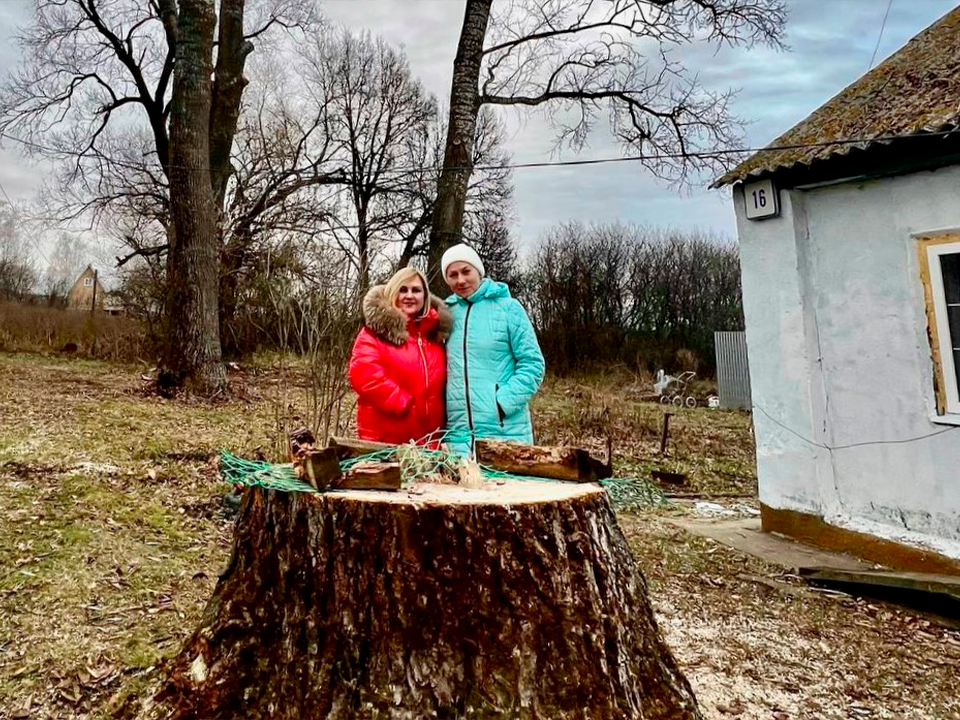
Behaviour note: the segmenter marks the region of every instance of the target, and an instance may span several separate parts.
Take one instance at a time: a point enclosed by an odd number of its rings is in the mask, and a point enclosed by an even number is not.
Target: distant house
[[[891,58],[856,81],[785,134],[719,179],[714,186],[732,185],[740,242],[746,327],[763,528],[843,550],[889,565],[960,574],[960,7],[917,36]]]
[[[104,306],[105,292],[97,277],[96,272],[89,264],[75,282],[67,294],[67,305],[68,309],[85,310],[90,310],[95,302],[98,310],[102,310]]]

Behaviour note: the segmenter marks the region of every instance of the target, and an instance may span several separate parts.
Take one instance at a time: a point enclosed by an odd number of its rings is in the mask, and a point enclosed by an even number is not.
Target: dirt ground
[[[163,658],[173,653],[195,625],[227,557],[232,528],[213,458],[221,447],[246,456],[273,443],[279,416],[297,409],[277,406],[272,373],[243,372],[237,379],[241,399],[219,404],[163,400],[143,393],[142,368],[32,355],[0,355],[0,718],[102,718],[122,699],[147,688]],[[646,575],[659,623],[695,689],[706,718],[925,718],[960,720],[960,632],[935,625],[909,610],[851,596],[810,590],[778,569],[671,526],[668,516],[692,512],[687,501],[621,516],[621,524]],[[549,382],[536,405],[536,422],[542,442],[575,441],[600,448],[608,431],[612,431],[618,473],[642,475],[656,468],[678,470],[690,476],[686,491],[746,513],[754,512],[756,487],[749,415],[707,410],[673,410],[669,460],[657,460],[664,408],[646,401],[643,383],[611,379]],[[771,589],[756,578],[782,579],[787,589]]]

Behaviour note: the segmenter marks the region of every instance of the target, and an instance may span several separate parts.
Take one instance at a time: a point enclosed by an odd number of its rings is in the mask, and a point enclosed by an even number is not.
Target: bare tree
[[[117,199],[109,188],[117,167],[137,174],[150,202],[148,177],[153,176],[170,197],[167,233],[167,330],[160,384],[172,387],[186,385],[206,394],[225,390],[225,376],[220,360],[217,302],[219,217],[230,171],[230,157],[245,84],[245,60],[253,48],[251,40],[274,26],[295,23],[299,5],[281,0],[266,2],[250,13],[242,0],[164,0],[103,2],[99,0],[38,0],[33,24],[21,39],[26,51],[24,62],[0,93],[0,129],[25,135],[36,151],[71,165],[70,175],[80,184],[99,189],[100,203]],[[131,164],[116,151],[129,127],[147,127],[149,142],[142,146],[146,156]]]
[[[516,254],[509,233],[509,225],[513,218],[513,191],[511,157],[506,148],[506,139],[502,123],[491,110],[485,108],[478,114],[476,136],[472,151],[471,164],[480,168],[471,174],[467,182],[462,228],[457,236],[457,241],[464,241],[475,246],[485,262],[491,261],[491,268],[509,268],[510,272],[496,276],[505,279],[516,270]],[[431,152],[418,151],[423,167],[411,181],[419,204],[426,212],[417,219],[415,231],[407,234],[398,264],[401,268],[416,258],[427,258],[429,250],[429,229],[443,168],[444,145],[447,134],[446,123],[440,117],[430,133]],[[440,292],[446,292],[446,287],[440,287]]]
[[[65,303],[67,293],[83,269],[87,252],[86,244],[80,236],[61,231],[58,235],[50,255],[48,264],[43,275],[43,288],[48,301],[52,305],[59,305]]]
[[[657,176],[682,183],[691,171],[725,167],[725,158],[710,151],[737,142],[739,122],[728,111],[729,94],[705,91],[669,51],[697,41],[748,45],[758,42],[779,46],[786,14],[783,0],[511,0],[494,6],[493,0],[467,0],[453,71],[444,162],[430,233],[430,268],[435,269],[445,248],[459,240],[478,114],[482,106],[542,107],[554,121],[558,142],[579,150],[599,118],[604,114],[615,138]]]
[[[226,373],[221,361],[218,311],[217,194],[222,186],[230,155],[220,155],[223,133],[228,131],[231,145],[233,130],[211,132],[215,122],[213,99],[217,89],[212,86],[214,32],[217,20],[213,0],[179,0],[179,15],[174,20],[172,0],[163,20],[176,37],[176,58],[170,116],[169,142],[170,220],[167,280],[165,347],[158,383],[162,389],[168,390],[185,385],[209,394],[226,390]],[[221,9],[220,57],[230,56],[234,43],[233,14],[238,12],[242,23],[242,0],[239,9],[225,4]],[[234,105],[220,112],[227,115],[221,122],[235,126],[240,94],[236,92],[226,101]],[[236,85],[242,77],[243,54],[238,57],[239,69],[234,64],[225,83]]]
[[[354,261],[356,274],[361,290],[369,284],[371,263],[378,243],[409,242],[425,228],[428,215],[423,195],[418,192],[418,174],[437,113],[436,102],[411,75],[406,57],[379,38],[342,31],[321,40],[309,53],[308,87],[326,99],[331,131],[341,144],[349,212],[328,218],[332,235]]]
[[[476,137],[471,164],[482,168],[472,174],[468,181],[461,238],[473,246],[484,261],[487,272],[496,279],[510,283],[518,279],[519,268],[516,248],[510,235],[510,227],[514,219],[512,171],[509,166],[512,158],[506,150],[506,139],[502,123],[490,108],[482,108],[478,115]]]
[[[17,213],[7,204],[0,200],[0,299],[11,300],[20,300],[33,291],[38,278],[37,272],[27,238],[22,233]]]
[[[308,72],[304,73],[308,94],[325,109],[327,128],[334,144],[329,161],[342,170],[344,181],[322,224],[350,262],[361,289],[369,283],[372,268],[385,272],[427,254],[426,236],[437,192],[446,130],[437,111],[436,102],[411,75],[403,53],[370,36],[340,32],[316,39],[316,45],[307,48]],[[502,126],[492,112],[479,113],[472,162],[490,167],[471,176],[466,192],[465,223],[462,236],[470,241],[480,237],[481,229],[490,230],[494,214],[506,224],[512,208],[512,179]],[[487,245],[493,250],[495,239],[505,235],[486,233]]]
[[[511,286],[519,285],[521,275],[516,246],[510,234],[509,219],[505,213],[492,208],[478,216],[476,223],[476,229],[469,232],[468,239],[483,261],[487,275]]]
[[[321,241],[322,229],[335,208],[334,196],[347,180],[337,153],[340,143],[331,130],[330,97],[296,89],[304,73],[299,51],[255,63],[252,73],[253,83],[241,115],[223,210],[220,287],[220,313],[221,337],[225,351],[236,352],[241,331],[234,322],[242,300],[268,267],[276,268],[279,259],[289,257],[295,245],[298,264],[314,244]]]

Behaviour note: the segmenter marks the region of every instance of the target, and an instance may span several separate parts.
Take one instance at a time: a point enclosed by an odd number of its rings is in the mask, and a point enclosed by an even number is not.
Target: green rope
[[[374,461],[399,462],[401,470],[401,482],[405,486],[417,481],[444,473],[456,477],[461,458],[454,453],[410,443],[343,460],[340,464],[343,473],[360,463]],[[299,479],[291,463],[272,463],[260,460],[248,460],[221,449],[220,458],[220,472],[226,482],[286,492],[319,493],[317,489]],[[611,503],[616,510],[626,512],[669,505],[669,501],[660,488],[649,479],[634,477],[612,477],[599,482],[606,489]],[[486,480],[511,480],[560,482],[549,478],[516,475],[481,465],[481,472]]]

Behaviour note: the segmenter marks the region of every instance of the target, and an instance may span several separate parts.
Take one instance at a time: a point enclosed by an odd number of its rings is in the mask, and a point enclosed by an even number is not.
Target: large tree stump
[[[197,630],[167,667],[165,679],[148,715],[174,718],[331,719],[509,718],[554,720],[700,718],[693,695],[659,632],[647,596],[646,587],[602,488],[596,485],[513,480],[469,490],[455,485],[424,484],[401,492],[339,491],[319,495],[279,493],[254,489],[246,493],[237,526],[232,557]]]

